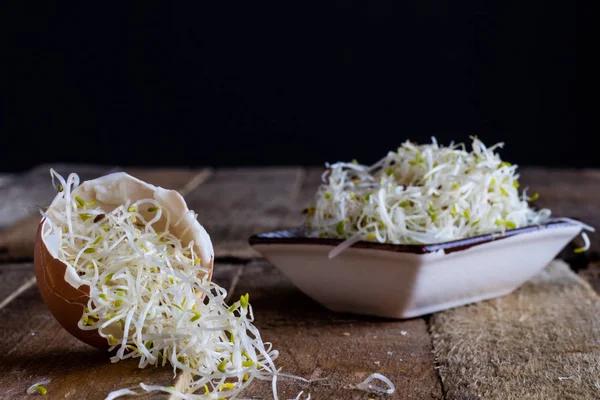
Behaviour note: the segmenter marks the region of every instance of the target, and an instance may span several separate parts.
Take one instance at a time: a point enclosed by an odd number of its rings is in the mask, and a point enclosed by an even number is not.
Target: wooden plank
[[[33,260],[33,256],[36,234],[37,229],[41,219],[40,215],[33,214],[22,218],[10,226],[0,232],[0,263],[17,262],[24,262]]]
[[[300,391],[309,392],[314,399],[365,399],[369,397],[392,399],[441,399],[441,389],[438,376],[434,369],[431,342],[424,319],[400,321],[330,312],[300,292],[277,270],[265,261],[255,261],[245,267],[233,295],[234,299],[248,292],[254,311],[256,326],[260,329],[263,339],[273,343],[274,348],[281,352],[276,364],[282,368],[282,372],[309,378],[329,378],[324,381],[308,383],[283,378],[279,380],[279,399],[295,398]],[[396,393],[382,397],[351,388],[374,372],[382,373],[393,381],[397,389]],[[243,395],[250,398],[272,398],[270,382],[255,382]]]
[[[45,386],[48,390],[48,398],[64,398],[97,400],[104,399],[110,391],[130,387],[139,387],[139,382],[169,386],[175,384],[172,368],[153,368],[139,369],[135,360],[127,360],[111,365],[108,354],[97,350],[80,342],[68,334],[56,321],[48,311],[36,288],[30,288],[0,311],[0,338],[0,386],[3,398],[9,399],[27,399],[32,397],[26,394],[26,389],[32,384],[46,378],[53,380]],[[215,265],[214,281],[226,288],[230,288],[241,267],[232,265]],[[167,399],[168,395],[155,393],[137,398]]]
[[[600,318],[600,297],[562,261],[555,261],[529,282],[508,296],[434,314],[431,319],[431,330],[444,387],[447,398],[466,399],[591,399],[600,397]]]
[[[46,207],[57,194],[52,184],[48,165],[42,165],[22,174],[15,176],[6,184],[0,187],[0,238],[0,263],[24,261],[29,261],[33,259],[33,249],[35,241],[35,233],[41,217],[38,211],[38,207]],[[108,167],[68,165],[61,164],[52,166],[64,177],[73,172],[77,172],[82,180],[92,179],[102,175],[109,171]]]
[[[578,272],[579,276],[583,278],[587,282],[588,282],[595,291],[600,294],[600,262],[592,262],[587,268],[582,270]]]
[[[213,172],[209,169],[175,168],[154,168],[132,167],[128,167],[123,170],[129,174],[145,182],[168,189],[177,190],[183,195],[187,194],[207,179]]]
[[[317,190],[322,182],[322,175],[324,171],[324,168],[316,167],[312,167],[307,169],[303,180],[297,195],[290,203],[289,209],[281,224],[282,227],[291,227],[302,226],[305,221],[305,215],[301,212],[309,206],[314,204],[314,197]]]
[[[43,165],[33,169],[26,173],[15,176],[11,181],[4,185],[0,185],[0,228],[6,227],[29,215],[37,213],[38,207],[43,207],[48,205],[54,197],[56,192],[51,183],[50,169],[50,165]],[[61,175],[66,176],[71,172],[77,172],[83,180],[91,179],[102,175],[107,172],[108,167],[69,165],[59,164],[53,166]]]
[[[3,308],[21,293],[25,291],[35,284],[35,280],[33,266],[30,262],[26,264],[15,264],[3,265],[0,269],[0,310]]]
[[[16,175],[17,174],[4,173],[0,173],[0,187],[4,186],[8,184],[13,180]]]
[[[568,217],[578,219],[600,230],[600,170],[557,170],[534,167],[521,168],[521,187],[529,187],[528,194],[539,193],[540,197],[535,204],[541,208],[548,208],[552,210],[552,215],[556,217]],[[582,267],[591,259],[597,259],[600,254],[600,231],[589,234],[592,245],[590,251],[577,256],[572,253],[573,248],[579,246],[574,244],[561,256],[568,259],[569,263],[577,268]]]
[[[248,246],[248,237],[255,233],[282,228],[285,219],[288,215],[301,187],[305,174],[301,168],[291,167],[287,168],[265,168],[219,169],[203,184],[188,194],[187,199],[189,208],[197,211],[199,221],[209,232],[215,248],[215,257],[220,258],[232,257],[243,258],[252,258],[260,255]]]
[[[30,261],[33,257],[33,250],[35,242],[35,234],[41,218],[37,212],[33,212],[33,214],[23,217],[4,229],[0,233],[0,262]],[[194,189],[211,175],[211,171],[207,169],[197,170],[178,168],[151,170],[145,170],[127,167],[124,171],[138,178],[155,185],[170,189],[178,190],[183,194]],[[30,190],[36,191],[34,195],[24,194],[26,198],[46,199],[46,204],[54,198],[55,192],[50,180],[46,175],[48,167],[39,167],[24,177],[25,181],[34,183]],[[72,168],[75,172],[84,171],[81,175],[82,179],[90,179],[109,171],[97,169],[97,167],[90,167],[86,168]],[[16,191],[22,194],[27,192],[27,187],[18,186],[7,191]],[[59,173],[68,173],[71,168],[59,166]],[[110,172],[116,172],[120,168],[112,168]],[[4,195],[0,187],[0,196]]]

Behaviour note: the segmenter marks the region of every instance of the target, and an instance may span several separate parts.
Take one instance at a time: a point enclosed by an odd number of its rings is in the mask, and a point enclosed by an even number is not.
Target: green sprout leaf
[[[345,227],[345,221],[343,220],[339,222],[338,222],[336,226],[336,231],[338,235],[342,235],[344,233]]]
[[[529,203],[530,202],[533,202],[539,199],[539,195],[540,194],[536,193],[535,194],[528,198]]]
[[[79,214],[79,217],[84,221],[86,221],[92,217],[92,215],[86,213],[83,213]]]
[[[78,203],[79,207],[83,207],[85,206],[85,202],[81,197],[77,196],[75,196],[75,201]]]
[[[199,312],[195,312],[193,317],[190,320],[190,322],[194,322],[200,319],[201,318],[201,314]]]
[[[497,225],[504,225],[506,228],[511,229],[516,229],[516,225],[514,222],[506,220],[496,220],[495,223]]]
[[[246,294],[241,296],[240,299],[240,303],[242,307],[242,308],[247,309],[249,304],[249,295],[247,292]]]
[[[47,390],[44,386],[38,385],[36,387],[35,385],[33,389],[39,393],[44,396],[47,394]]]

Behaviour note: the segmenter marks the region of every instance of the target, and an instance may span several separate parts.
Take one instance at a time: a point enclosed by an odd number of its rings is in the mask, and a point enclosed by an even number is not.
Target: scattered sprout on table
[[[378,373],[373,373],[362,382],[356,385],[356,388],[363,390],[370,390],[381,393],[389,394],[393,394],[395,391],[395,387],[393,383],[388,378],[383,375]],[[372,383],[370,383],[377,379],[386,384],[387,388],[382,387]]]
[[[43,396],[45,396],[48,392],[45,386],[43,385],[46,385],[51,382],[51,379],[45,379],[43,380],[35,383],[28,388],[26,392],[29,394],[39,394]]]

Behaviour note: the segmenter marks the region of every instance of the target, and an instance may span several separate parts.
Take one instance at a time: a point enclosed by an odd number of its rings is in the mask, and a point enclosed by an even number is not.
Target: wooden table
[[[247,238],[254,233],[302,224],[301,210],[307,206],[320,182],[321,168],[166,169],[110,168],[99,166],[63,166],[54,166],[60,173],[77,172],[84,180],[122,169],[150,183],[180,191],[210,234],[215,247],[216,260],[214,280],[227,289],[233,298],[249,291],[255,311],[256,322],[266,341],[271,341],[281,354],[277,364],[286,372],[310,378],[328,377],[326,381],[308,383],[286,380],[280,381],[280,399],[294,398],[300,390],[310,391],[313,399],[356,399],[379,398],[410,399],[442,399],[446,391],[438,373],[428,326],[429,317],[395,321],[329,312],[298,291],[275,269],[247,245]],[[49,313],[37,290],[32,267],[32,253],[35,231],[40,218],[34,206],[47,205],[54,195],[47,166],[40,166],[26,173],[0,175],[0,361],[0,399],[28,398],[25,391],[29,385],[44,378],[50,378],[48,398],[101,399],[110,391],[143,383],[177,385],[171,369],[138,369],[134,360],[111,364],[106,355],[79,342],[63,330]],[[530,193],[540,192],[539,206],[552,208],[555,214],[577,218],[600,227],[600,170],[549,170],[541,168],[522,168],[522,186],[531,186]],[[600,290],[597,264],[600,247],[600,236],[592,233],[592,250],[584,255],[575,255],[566,249],[562,256],[583,276]],[[374,372],[382,372],[396,384],[397,392],[390,396],[381,396],[353,390],[352,386]],[[247,396],[270,398],[269,384],[256,383]],[[162,394],[152,394],[143,398],[169,398]]]

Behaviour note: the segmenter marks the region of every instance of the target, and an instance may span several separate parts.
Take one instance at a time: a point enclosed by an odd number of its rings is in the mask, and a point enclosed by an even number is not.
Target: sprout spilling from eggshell
[[[79,185],[79,177],[72,173],[66,180],[52,170],[52,177],[58,181],[58,194],[46,212],[38,230],[35,253],[35,268],[40,291],[51,312],[66,330],[88,344],[113,351],[112,362],[130,358],[139,359],[139,366],[172,364],[173,369],[193,374],[194,378],[178,389],[143,385],[146,390],[160,390],[180,395],[187,393],[201,394],[203,398],[227,398],[236,396],[254,379],[274,380],[277,372],[273,361],[278,354],[269,343],[263,343],[259,331],[253,324],[252,308],[246,294],[231,305],[225,304],[226,290],[210,281],[214,257],[209,236],[178,192],[153,186],[124,173],[111,174]]]

